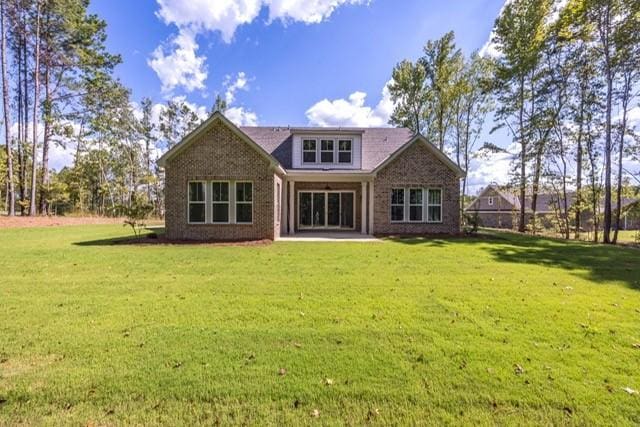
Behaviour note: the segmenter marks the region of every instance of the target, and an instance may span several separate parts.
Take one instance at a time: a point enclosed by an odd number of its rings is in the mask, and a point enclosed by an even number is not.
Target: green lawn
[[[67,227],[0,230],[0,425],[7,424],[255,424],[434,424],[580,424],[639,425],[640,395],[628,392],[640,388],[640,250],[560,242],[501,233],[466,239],[387,241],[383,243],[284,243],[246,247],[109,245],[109,239],[127,234],[121,226],[71,226]]]

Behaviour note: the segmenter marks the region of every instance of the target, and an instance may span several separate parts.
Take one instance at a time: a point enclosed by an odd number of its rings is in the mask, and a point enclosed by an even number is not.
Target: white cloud
[[[195,40],[195,33],[189,30],[185,30],[181,29],[178,35],[171,40],[171,44],[175,49],[168,53],[164,46],[158,46],[147,61],[149,66],[155,71],[161,82],[163,92],[168,93],[178,86],[182,86],[189,92],[195,89],[204,89],[204,81],[207,79],[206,56],[198,56],[196,52],[198,45]]]
[[[346,99],[338,99],[332,100],[324,99],[316,103],[305,112],[310,125],[327,127],[334,126],[373,127],[388,126],[389,119],[393,110],[393,105],[388,88],[388,82],[385,86],[382,92],[382,97],[379,103],[373,108],[366,105],[365,104],[367,94],[359,91],[354,92]]]
[[[328,18],[339,6],[348,5],[368,4],[370,0],[157,0],[160,9],[155,13],[166,25],[175,25],[179,31],[178,35],[171,40],[172,52],[162,46],[156,47],[147,63],[156,73],[161,80],[163,91],[168,92],[181,85],[188,91],[203,88],[207,76],[206,57],[197,55],[198,46],[195,40],[197,35],[209,32],[218,32],[224,42],[230,43],[238,27],[252,22],[258,17],[262,8],[266,6],[269,10],[269,22],[280,19],[283,23],[296,22],[311,24],[319,23]]]
[[[257,116],[255,113],[245,109],[244,107],[231,107],[226,110],[224,114],[229,120],[238,126],[256,126],[258,122]]]
[[[518,152],[519,148],[517,144],[512,144],[503,152],[486,154],[472,159],[470,165],[467,175],[467,180],[468,194],[472,194],[492,183],[501,185],[508,184],[511,173],[514,155]]]
[[[320,23],[331,15],[335,9],[343,5],[349,5],[368,4],[370,0],[264,0],[265,5],[269,7],[269,20],[280,19],[284,21],[292,20],[302,22],[309,24],[314,23]]]
[[[232,104],[235,100],[235,93],[239,90],[249,91],[248,80],[245,73],[241,71],[237,75],[235,80],[231,83],[231,76],[227,76],[223,84],[226,88],[225,99],[228,105]]]

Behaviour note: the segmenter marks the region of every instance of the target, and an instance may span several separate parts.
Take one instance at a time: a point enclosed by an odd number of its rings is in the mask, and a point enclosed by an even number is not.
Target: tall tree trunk
[[[50,177],[48,165],[49,159],[49,151],[51,132],[51,107],[50,76],[50,68],[46,64],[44,77],[45,95],[45,106],[44,129],[42,153],[41,182],[41,187],[39,205],[40,213],[45,215],[49,214],[48,204]]]
[[[22,60],[22,84],[23,112],[22,116],[23,120],[22,128],[23,134],[21,140],[19,155],[20,170],[20,174],[19,178],[20,182],[21,203],[20,205],[21,215],[24,215],[25,211],[27,194],[27,161],[28,157],[27,153],[28,137],[29,113],[28,71],[28,49],[26,32],[27,24],[27,20],[26,13],[23,12],[22,20],[23,30],[21,42]]]
[[[526,139],[524,133],[524,76],[520,76],[520,86],[519,95],[520,99],[519,114],[519,125],[521,153],[520,154],[520,218],[518,228],[518,232],[525,232],[525,222],[526,220],[525,215],[526,203],[525,201],[526,193]]]
[[[36,215],[37,170],[37,151],[39,96],[40,53],[40,9],[41,5],[39,0],[36,0],[36,18],[35,41],[34,64],[34,84],[33,117],[32,119],[33,125],[32,158],[32,165],[31,186],[29,215],[33,216]]]
[[[603,243],[611,243],[610,236],[612,221],[611,176],[612,129],[611,125],[612,109],[613,83],[613,76],[612,61],[610,49],[611,6],[609,1],[604,12],[604,22],[600,23],[600,30],[604,53],[605,65],[606,87],[606,106],[605,129],[605,147],[604,151],[605,161],[605,188],[603,238]]]
[[[575,217],[575,238],[580,239],[581,219],[582,195],[582,175],[583,153],[582,140],[583,136],[584,108],[585,97],[584,90],[585,88],[581,87],[580,104],[579,123],[577,141],[576,164],[576,197],[575,204],[576,202]]]
[[[618,233],[620,226],[620,221],[622,206],[622,187],[623,161],[625,145],[625,141],[627,122],[628,107],[632,83],[630,74],[625,73],[624,78],[622,97],[622,115],[620,132],[618,144],[617,192],[616,193],[617,198],[616,202],[615,225],[614,235],[612,241],[613,245],[617,243]]]
[[[15,193],[13,164],[13,151],[11,133],[11,121],[9,91],[7,73],[7,53],[5,23],[5,0],[0,0],[0,47],[3,99],[3,108],[5,128],[5,136],[7,159],[7,211],[9,216],[15,216]]]

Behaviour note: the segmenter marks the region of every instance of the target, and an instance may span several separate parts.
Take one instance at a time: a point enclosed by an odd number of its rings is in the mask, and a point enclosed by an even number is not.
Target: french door
[[[355,229],[355,205],[354,201],[355,195],[355,191],[300,191],[298,194],[298,220],[299,228],[304,229]]]

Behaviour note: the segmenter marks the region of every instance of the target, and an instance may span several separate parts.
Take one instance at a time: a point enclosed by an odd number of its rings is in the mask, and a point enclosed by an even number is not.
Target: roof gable
[[[457,177],[461,178],[465,176],[465,172],[456,164],[443,152],[427,140],[424,136],[418,134],[396,150],[388,157],[375,167],[373,170],[374,174],[383,169],[395,160],[400,155],[413,144],[420,143],[424,144],[433,155],[455,173]]]
[[[239,128],[229,120],[221,112],[215,112],[206,120],[158,159],[158,165],[164,167],[167,161],[172,158],[192,144],[197,138],[203,134],[218,121],[219,121],[233,132],[242,140],[248,144],[271,163],[272,167],[279,168],[283,174],[285,173],[280,164],[273,156],[262,147],[254,141]]]

